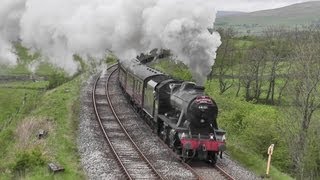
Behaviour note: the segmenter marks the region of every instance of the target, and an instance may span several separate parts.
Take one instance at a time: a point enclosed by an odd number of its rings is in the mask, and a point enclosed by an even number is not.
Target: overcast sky
[[[310,1],[317,1],[315,0],[216,0],[217,2],[217,10],[230,11],[248,11],[246,12],[261,10],[266,9],[270,9],[277,8],[285,6],[292,4]]]

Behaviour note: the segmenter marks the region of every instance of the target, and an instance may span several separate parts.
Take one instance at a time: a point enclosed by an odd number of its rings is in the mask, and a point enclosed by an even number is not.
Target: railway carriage
[[[119,62],[119,83],[123,90],[141,115],[143,115],[147,122],[158,135],[166,143],[185,160],[196,159],[206,160],[215,163],[219,152],[222,157],[222,152],[226,149],[225,142],[225,131],[218,128],[217,121],[218,107],[214,100],[204,94],[204,87],[198,86],[194,83],[174,79],[156,70],[141,64],[139,60],[134,59],[130,61]]]
[[[155,94],[154,89],[157,84],[165,79],[168,79],[168,76],[160,72],[141,64],[139,60],[134,59],[131,61],[127,61],[119,64],[119,81],[122,88],[129,98],[135,107],[139,108],[141,110],[150,117],[154,117],[155,101]]]

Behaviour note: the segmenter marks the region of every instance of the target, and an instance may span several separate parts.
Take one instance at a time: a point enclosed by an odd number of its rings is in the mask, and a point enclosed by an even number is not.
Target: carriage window
[[[135,80],[135,84],[134,87],[136,88],[134,88],[137,93],[141,92],[140,91],[140,82],[137,80]]]

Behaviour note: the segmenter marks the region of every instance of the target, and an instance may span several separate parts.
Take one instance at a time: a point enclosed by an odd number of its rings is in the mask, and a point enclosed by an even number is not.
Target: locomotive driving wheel
[[[208,153],[208,162],[213,165],[215,165],[217,161],[217,154],[213,152],[209,152],[211,153]]]
[[[190,162],[191,158],[188,156],[190,156],[189,153],[190,151],[188,149],[182,148],[182,161],[186,163]]]
[[[186,148],[182,148],[182,152],[181,157],[182,157],[182,161],[186,163],[190,162],[194,157],[196,152],[195,150]]]

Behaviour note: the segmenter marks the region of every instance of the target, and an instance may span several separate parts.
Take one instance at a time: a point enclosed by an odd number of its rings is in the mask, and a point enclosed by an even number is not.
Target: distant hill
[[[246,33],[249,29],[250,33],[259,33],[265,28],[269,26],[280,26],[293,27],[314,24],[320,24],[320,1],[311,1],[313,2],[308,2],[296,4],[276,9],[259,11],[248,13],[237,13],[233,14],[231,11],[229,15],[218,15],[215,24],[216,27],[230,27],[230,26],[243,33]],[[229,14],[224,12],[223,14]]]
[[[218,11],[217,14],[217,18],[219,18],[229,16],[236,15],[245,14],[245,12],[235,11]]]

